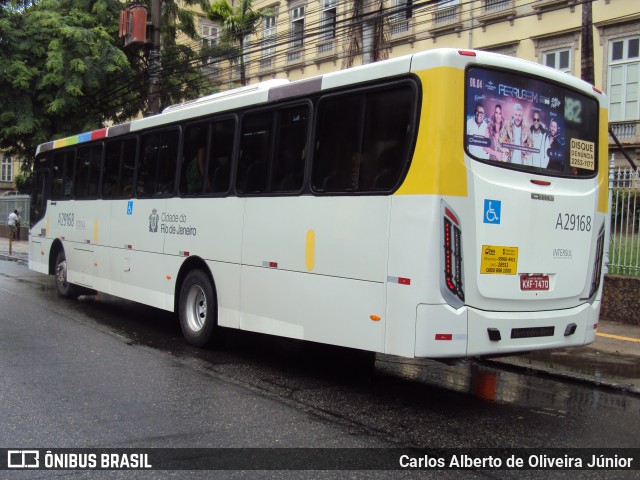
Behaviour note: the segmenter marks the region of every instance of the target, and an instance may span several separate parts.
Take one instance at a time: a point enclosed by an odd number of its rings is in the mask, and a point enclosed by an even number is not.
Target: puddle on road
[[[618,383],[630,385],[640,388],[640,357],[616,354],[589,349],[578,352],[573,352],[569,350],[559,350],[532,352],[524,356],[510,358],[507,362],[522,366],[536,368],[541,368],[545,370],[563,372],[585,377],[593,377],[599,380],[610,383]]]
[[[437,361],[422,359],[408,359],[379,354],[375,367],[381,372],[460,392],[491,402],[513,404],[538,408],[542,407],[550,412],[563,416],[582,410],[575,407],[611,408],[637,412],[640,407],[640,398],[620,392],[600,388],[594,385],[576,383],[534,374],[525,374],[483,364],[472,359],[466,360],[455,366],[447,365]]]

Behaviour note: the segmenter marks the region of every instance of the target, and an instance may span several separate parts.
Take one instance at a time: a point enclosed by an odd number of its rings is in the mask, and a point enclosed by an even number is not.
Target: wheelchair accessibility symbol
[[[489,199],[484,199],[484,212],[483,223],[494,224],[500,224],[501,210],[501,201]]]

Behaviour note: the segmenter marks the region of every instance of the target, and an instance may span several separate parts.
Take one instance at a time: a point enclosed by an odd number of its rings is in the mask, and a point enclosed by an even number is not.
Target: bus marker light
[[[459,50],[458,53],[463,56],[471,56],[475,57],[476,55],[477,54],[473,51],[465,50]]]
[[[381,320],[381,317],[380,317],[376,315],[370,315],[370,319],[373,321],[377,321],[376,322]]]
[[[400,277],[388,276],[386,280],[390,283],[396,283],[402,285],[411,285],[411,280],[410,278]]]
[[[190,252],[186,251],[180,251],[179,254],[180,256],[184,256],[186,257],[190,256]]]
[[[89,240],[85,240],[86,245],[87,244],[90,244],[92,242]]]
[[[541,180],[532,179],[529,181],[533,184],[541,186],[550,186],[552,182]]]
[[[596,323],[593,325],[593,329],[596,330],[598,327],[598,323]]]
[[[278,268],[278,263],[276,262],[264,261],[263,263],[262,261],[262,266],[268,268]]]
[[[45,253],[44,251],[43,251],[40,252],[43,257]]]
[[[593,90],[599,94],[603,94],[602,90],[599,89],[594,86],[592,86]]]
[[[166,279],[169,280],[171,280],[172,277],[170,275],[166,275]]]
[[[449,209],[445,207],[445,215],[457,225],[459,225],[459,222],[457,218]]]
[[[435,340],[442,341],[451,341],[453,336],[452,334],[435,334]]]

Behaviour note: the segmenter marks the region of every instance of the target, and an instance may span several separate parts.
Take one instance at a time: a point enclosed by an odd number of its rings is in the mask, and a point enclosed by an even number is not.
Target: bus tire
[[[66,256],[64,250],[60,250],[58,253],[56,258],[54,275],[57,292],[60,297],[70,299],[77,299],[80,294],[80,290],[77,286],[72,284],[67,281],[67,267]]]
[[[181,286],[179,296],[179,320],[183,335],[188,343],[197,347],[203,347],[212,343],[217,335],[217,304],[211,281],[207,275],[201,270],[196,269],[189,272]]]

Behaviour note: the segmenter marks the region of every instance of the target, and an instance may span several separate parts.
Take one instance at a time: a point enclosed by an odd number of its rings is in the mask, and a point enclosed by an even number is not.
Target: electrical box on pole
[[[151,42],[148,34],[148,13],[147,8],[143,5],[132,5],[120,12],[120,21],[119,36],[124,39],[124,47],[141,47]]]

